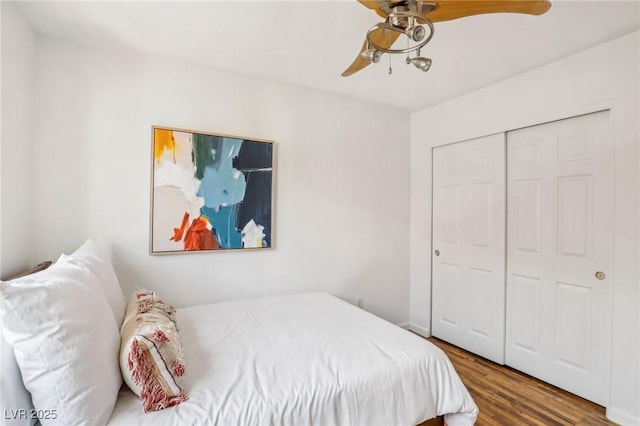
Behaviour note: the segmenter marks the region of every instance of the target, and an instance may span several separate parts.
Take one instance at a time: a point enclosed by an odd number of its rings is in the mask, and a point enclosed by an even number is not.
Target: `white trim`
[[[607,110],[611,112],[611,122],[613,127],[613,117],[614,105],[613,101],[609,100],[572,108],[569,108],[548,113],[541,114],[535,118],[528,117],[516,123],[502,125],[488,133],[477,136],[472,136],[465,139],[459,139],[444,141],[435,144],[431,146],[431,152],[434,148],[438,148],[467,141],[501,134],[505,134],[505,140],[507,133],[518,130],[581,116],[596,113]],[[433,171],[433,157],[431,154],[431,168]]]
[[[431,337],[431,334],[427,328],[422,327],[410,322],[403,322],[396,325],[398,326],[405,329],[413,332],[423,337],[428,338],[426,337]]]
[[[605,415],[607,419],[622,425],[640,425],[640,417],[635,417],[630,414],[612,407],[607,407]]]

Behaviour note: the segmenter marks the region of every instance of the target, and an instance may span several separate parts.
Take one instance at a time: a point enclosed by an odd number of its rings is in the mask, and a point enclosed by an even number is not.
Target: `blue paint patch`
[[[211,223],[215,237],[220,247],[226,249],[233,249],[242,248],[242,237],[241,232],[236,228],[238,205],[221,207],[217,210],[205,206],[200,209],[201,215],[205,216]]]
[[[215,164],[209,164],[204,169],[197,195],[203,198],[205,207],[217,210],[227,206],[231,206],[241,202],[245,198],[246,184],[245,174],[233,167],[233,159],[239,155],[243,140],[232,138],[223,138],[219,147],[220,152],[215,152],[216,160]]]

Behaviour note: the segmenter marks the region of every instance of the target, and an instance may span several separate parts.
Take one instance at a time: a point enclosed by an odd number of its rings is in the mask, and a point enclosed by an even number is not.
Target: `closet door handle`
[[[599,280],[604,280],[606,278],[606,274],[605,273],[601,271],[597,271],[595,274],[595,277]]]
[[[439,256],[440,255],[440,251],[436,249],[434,252],[435,256]]]

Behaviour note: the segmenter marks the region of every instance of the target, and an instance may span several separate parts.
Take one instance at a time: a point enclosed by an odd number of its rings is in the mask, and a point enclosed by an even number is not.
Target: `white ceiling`
[[[434,39],[423,49],[423,55],[433,59],[432,69],[425,73],[405,64],[400,54],[392,57],[393,74],[388,76],[388,54],[379,62],[348,78],[339,76],[359,52],[367,29],[381,19],[354,0],[326,1],[176,1],[108,2],[21,1],[18,6],[38,33],[98,46],[132,49],[153,54],[159,54],[273,81],[297,85],[380,103],[412,111],[427,107],[640,29],[640,3],[636,1],[587,1],[555,0],[549,12],[541,16],[510,14],[481,15],[436,24]]]

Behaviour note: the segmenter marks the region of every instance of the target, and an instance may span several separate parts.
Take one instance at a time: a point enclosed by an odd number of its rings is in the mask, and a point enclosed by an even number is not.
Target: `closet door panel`
[[[432,332],[435,336],[499,363],[504,363],[505,269],[504,261],[505,245],[505,145],[504,134],[499,134],[433,149],[433,219]]]
[[[507,134],[508,182],[507,257],[507,313],[506,364],[602,405],[608,405],[611,321],[612,220],[612,146],[609,111],[604,111],[513,131]]]

